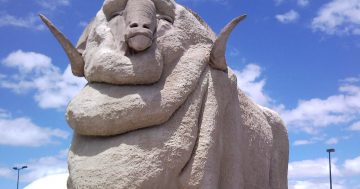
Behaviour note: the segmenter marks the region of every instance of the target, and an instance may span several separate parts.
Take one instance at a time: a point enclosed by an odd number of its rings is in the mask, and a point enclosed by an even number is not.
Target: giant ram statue
[[[226,64],[225,53],[227,39],[234,28],[245,16],[236,17],[217,36],[197,14],[171,0],[105,0],[102,7],[86,28],[75,47],[69,41],[44,15],[42,19],[62,45],[70,60],[72,69],[74,75],[87,78],[88,84],[71,101],[67,108],[66,118],[74,134],[68,157],[69,172],[68,189],[226,189],[287,189],[288,142],[287,131],[278,114],[253,102],[237,86],[236,76]]]

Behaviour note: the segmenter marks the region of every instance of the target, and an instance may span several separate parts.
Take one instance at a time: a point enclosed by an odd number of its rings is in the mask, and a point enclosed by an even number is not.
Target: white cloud
[[[281,113],[282,117],[289,127],[297,130],[304,131],[308,133],[317,133],[320,128],[327,127],[332,125],[343,124],[347,124],[351,122],[356,121],[360,115],[360,86],[358,86],[353,83],[343,83],[339,88],[339,94],[336,94],[323,99],[316,98],[308,100],[300,100],[296,108],[288,110],[282,110]]]
[[[179,0],[176,2],[185,3],[183,2],[192,3],[205,3],[209,2],[218,3],[220,5],[228,5],[228,0]]]
[[[289,11],[283,14],[279,14],[274,17],[280,22],[283,23],[287,24],[285,23],[292,23],[296,22],[299,18],[300,16],[296,11],[292,10]]]
[[[304,7],[308,5],[310,0],[296,0],[297,5],[303,7]],[[277,6],[282,4],[286,1],[284,0],[274,0],[276,6],[277,4]]]
[[[360,35],[360,0],[332,0],[331,2],[326,4],[319,10],[317,15],[312,21],[312,26],[313,30],[323,32],[331,35],[335,34],[339,35],[348,34]]]
[[[360,121],[353,123],[350,127],[349,129],[355,131],[360,131]]]
[[[266,81],[263,79],[259,79],[261,75],[261,67],[255,64],[247,64],[243,70],[234,70],[234,72],[237,77],[237,83],[239,88],[243,91],[253,100],[257,103],[261,105],[268,105],[271,99],[264,93],[264,88]]]
[[[353,159],[350,159],[345,161],[344,166],[346,174],[350,174],[354,175],[356,174],[360,174],[360,156],[357,157]]]
[[[239,55],[240,53],[239,49],[238,49],[234,47],[235,48],[231,48],[230,53],[229,52],[230,56],[235,57]]]
[[[238,79],[238,87],[242,90],[252,99],[259,104],[271,106],[278,111],[290,130],[302,131],[311,134],[317,134],[323,128],[334,125],[354,123],[349,129],[356,130],[360,127],[358,122],[360,114],[360,86],[356,83],[360,81],[358,77],[352,77],[341,80],[338,93],[323,99],[317,98],[306,100],[300,100],[295,108],[289,109],[282,105],[274,106],[272,103],[272,98],[267,95],[264,91],[266,80],[261,78],[262,71],[261,67],[255,64],[248,64],[241,70],[233,70]],[[314,138],[296,141],[292,144],[296,146],[300,145],[311,144],[322,141],[325,141],[325,137],[319,138]],[[334,139],[325,142],[334,144],[339,141],[339,137],[336,142]]]
[[[85,28],[89,23],[85,21],[80,21],[78,24],[80,27]]]
[[[58,8],[59,7],[65,6],[69,6],[70,4],[70,0],[49,0],[51,1],[47,0],[37,0],[38,4],[43,8],[51,10],[54,10]]]
[[[48,157],[43,157],[39,159],[29,161],[29,162],[25,164],[28,165],[28,170],[22,176],[25,181],[30,182],[45,176],[56,174],[60,174],[67,173],[67,167],[66,156],[46,156]]]
[[[45,28],[44,24],[41,22],[39,17],[35,14],[31,13],[24,17],[21,17],[14,15],[9,14],[5,12],[0,12],[0,27],[4,27],[9,26],[24,28],[38,30],[44,30]],[[69,6],[70,4],[70,0],[36,0],[37,4],[44,9],[51,11],[53,11],[59,8],[60,7]],[[6,0],[0,0],[0,3],[7,3],[10,1]]]
[[[19,17],[12,15],[4,13],[0,13],[0,27],[4,27],[9,26],[24,28],[38,30],[43,30],[44,28],[43,24],[41,24],[39,19],[36,15],[32,14],[29,15],[24,18]]]
[[[67,168],[67,163],[66,158],[67,156],[63,154],[62,150],[59,154],[52,156],[48,156],[42,157],[24,162],[15,166],[21,166],[26,165],[29,167],[22,171],[22,175],[21,175],[23,183],[24,182],[31,182],[37,179],[48,176],[49,175],[60,174],[64,174],[68,173]],[[15,171],[8,169],[9,168],[0,167],[0,177],[7,178],[16,178],[16,174]]]
[[[51,187],[51,189],[67,189],[67,185],[68,173],[65,173],[61,174],[56,174],[43,177],[37,180],[36,180],[24,188],[25,189],[48,189],[50,185]]]
[[[341,82],[348,83],[355,83],[360,82],[360,76],[358,77],[349,77],[342,80],[341,81]]]
[[[335,137],[333,137],[325,141],[325,144],[329,145],[333,145],[338,143],[339,141],[339,139]]]
[[[33,89],[35,92],[34,98],[35,100],[41,108],[61,108],[65,107],[73,96],[86,84],[86,80],[82,78],[78,78],[72,75],[70,66],[67,67],[65,71],[61,73],[60,69],[52,64],[51,58],[39,53],[31,52],[26,52],[19,50],[9,54],[6,58],[1,61],[4,66],[15,68],[18,72],[13,75],[5,75],[7,78],[0,80],[0,87],[7,88],[12,90],[17,93],[26,92]]]
[[[31,52],[23,52],[21,49],[10,54],[4,59],[3,58],[2,63],[6,66],[16,68],[22,73],[28,73],[33,71],[37,73],[38,74],[42,72],[48,71],[52,72],[54,70],[49,70],[50,69],[52,68],[51,60],[52,59],[42,54]]]
[[[10,113],[5,110],[0,108],[0,119],[5,118],[6,118],[10,117]]]
[[[329,173],[329,168],[328,159],[326,158],[321,158],[319,159],[311,160],[307,160],[297,161],[289,163],[288,169],[289,173],[288,172],[289,179],[297,179],[312,178],[316,178],[327,177]],[[336,164],[336,159],[332,159],[332,172],[334,176],[341,176],[341,172]]]
[[[44,128],[39,126],[34,123],[28,118],[23,117],[15,118],[14,119],[9,116],[5,117],[0,117],[0,145],[21,146],[27,146],[34,147],[56,142],[57,141],[53,138],[57,138],[66,139],[69,134],[62,130],[58,129]]]
[[[279,5],[283,3],[285,1],[283,0],[274,0],[275,4],[275,5]]]
[[[289,181],[289,189],[328,189],[329,187],[329,181],[308,180],[300,180],[298,181]],[[333,183],[333,188],[340,189],[346,189],[346,187],[342,184],[337,183]]]
[[[323,142],[328,145],[334,145],[339,143],[341,139],[342,140],[346,140],[350,138],[347,136],[339,137],[335,137],[327,138],[326,134],[323,134],[319,136],[317,135],[311,135],[313,136],[306,139],[295,140],[293,143],[294,146],[298,146],[314,144],[321,142]]]
[[[321,158],[319,159],[311,160],[307,160],[297,161],[289,163],[289,171],[288,175],[289,179],[289,189],[325,189],[329,188],[328,176],[329,176],[329,163],[327,158]],[[343,164],[339,164],[336,158],[332,158],[332,173],[334,180],[333,187],[336,188],[343,189],[347,188],[349,183],[343,178],[348,178],[352,176],[360,175],[360,156],[352,159],[345,160]]]
[[[13,170],[10,168],[8,168],[0,167],[0,177],[7,178],[11,178],[13,174]]]
[[[294,141],[293,145],[295,146],[306,145],[315,143],[315,141],[311,140],[298,140]]]
[[[309,4],[309,0],[297,0],[297,4],[300,6],[304,7],[308,5]]]

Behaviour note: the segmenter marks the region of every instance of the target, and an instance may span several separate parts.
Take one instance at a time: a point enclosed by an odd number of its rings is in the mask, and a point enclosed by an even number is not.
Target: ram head
[[[193,14],[190,19],[183,7],[170,0],[106,0],[102,8],[87,27],[80,38],[75,48],[66,37],[44,16],[40,15],[41,18],[61,44],[70,60],[73,74],[80,77],[84,76],[90,82],[103,82],[115,84],[149,84],[157,82],[161,76],[165,59],[171,57],[170,60],[178,58],[185,48],[198,43],[211,44],[212,46],[210,59],[208,63],[215,69],[226,71],[227,67],[225,58],[226,42],[231,32],[240,21],[246,17],[245,15],[237,17],[233,20],[223,29],[218,37],[215,37],[211,30],[201,19],[199,16],[187,9],[187,10]],[[176,41],[180,38],[185,36],[185,41]],[[192,22],[196,17],[196,23]]]

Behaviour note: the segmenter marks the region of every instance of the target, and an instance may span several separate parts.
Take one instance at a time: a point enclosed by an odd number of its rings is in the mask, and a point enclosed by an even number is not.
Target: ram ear
[[[41,19],[49,29],[54,36],[62,46],[70,61],[72,72],[75,76],[82,77],[84,76],[84,61],[81,54],[71,43],[63,34],[63,33],[59,31],[53,23],[47,18],[43,15],[39,14],[41,15],[39,15]]]
[[[234,19],[228,24],[223,28],[218,37],[215,41],[211,51],[210,58],[210,66],[216,69],[224,71],[227,71],[227,65],[225,55],[227,42],[230,35],[233,30],[238,24],[241,21],[246,18],[246,14],[241,16],[237,17]]]

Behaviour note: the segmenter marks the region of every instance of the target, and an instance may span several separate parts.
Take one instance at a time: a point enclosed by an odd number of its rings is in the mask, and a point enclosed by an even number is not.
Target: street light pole
[[[329,171],[330,175],[329,173],[330,177],[330,189],[332,189],[332,181],[331,166],[331,152],[335,152],[335,149],[327,149],[326,151],[328,152],[329,156]]]
[[[20,167],[13,167],[13,169],[17,171],[17,189],[19,188],[19,178],[20,170],[27,168],[27,166],[24,166]]]

